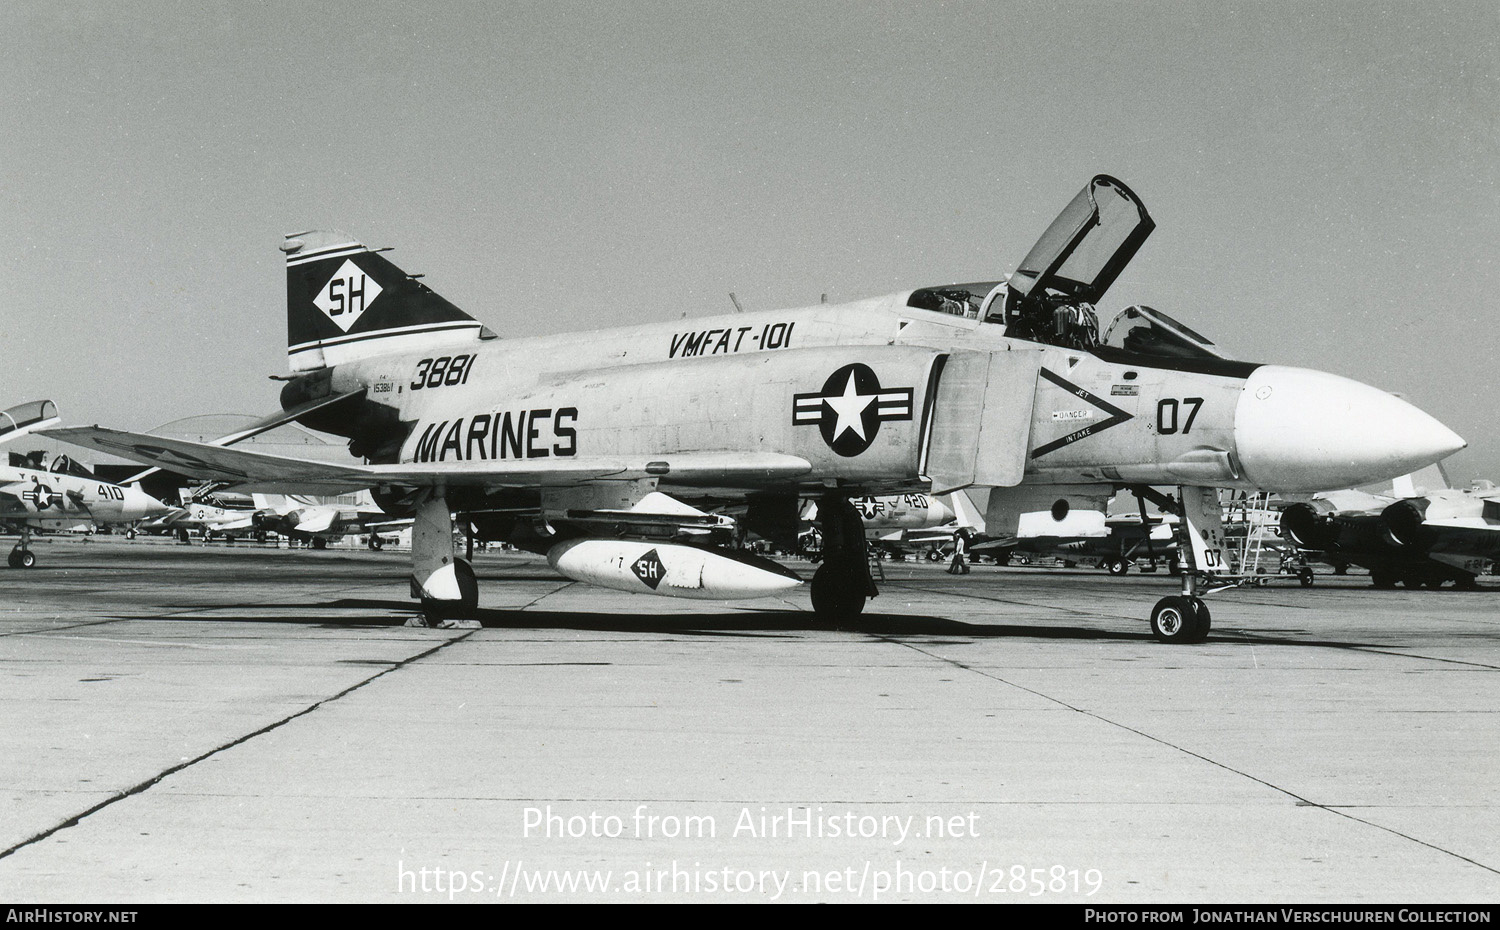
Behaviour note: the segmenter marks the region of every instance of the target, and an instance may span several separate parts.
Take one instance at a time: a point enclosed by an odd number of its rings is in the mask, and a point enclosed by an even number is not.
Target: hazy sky
[[[1325,369],[1404,394],[1471,442],[1448,466],[1455,479],[1500,478],[1495,408],[1500,334],[1494,319],[1500,276],[1500,3],[1472,2],[759,3],[543,2],[7,2],[0,9],[0,405],[46,396],[58,401],[65,421],[145,429],[191,414],[276,410],[278,386],[265,378],[286,371],[282,234],[309,228],[339,228],[374,246],[396,246],[393,260],[506,336],[729,312],[729,290],[757,311],[1004,275],[1090,175],[1112,173],[1141,195],[1159,228],[1100,306],[1103,316],[1136,302],[1166,310],[1242,358]]]

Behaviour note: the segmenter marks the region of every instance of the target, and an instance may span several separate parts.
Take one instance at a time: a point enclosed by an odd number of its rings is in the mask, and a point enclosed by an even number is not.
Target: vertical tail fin
[[[955,522],[961,527],[983,532],[985,527],[984,519],[975,506],[965,490],[955,491],[950,495],[952,507],[955,514]]]
[[[309,371],[374,356],[464,344],[495,337],[487,328],[375,251],[344,234],[331,231],[309,231],[288,236],[281,246],[287,262],[288,361],[293,372]]]

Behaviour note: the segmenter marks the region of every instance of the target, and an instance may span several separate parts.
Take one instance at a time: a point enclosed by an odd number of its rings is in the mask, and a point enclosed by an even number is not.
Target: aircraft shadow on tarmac
[[[485,629],[558,630],[710,636],[775,637],[802,632],[853,632],[889,636],[956,636],[970,638],[1022,637],[1088,640],[1136,640],[1150,637],[1122,632],[1041,624],[972,624],[937,616],[867,613],[855,624],[833,624],[808,611],[772,609],[740,609],[735,611],[670,614],[630,614],[532,609],[478,608],[475,615]],[[210,604],[180,605],[170,616],[117,614],[112,620],[313,625],[331,628],[401,625],[417,612],[412,601],[348,598],[322,603],[294,604],[277,602],[274,613],[231,613],[237,605]]]
[[[855,624],[840,625],[821,620],[813,612],[776,609],[740,609],[735,611],[673,614],[668,615],[480,608],[476,617],[486,629],[557,630],[712,637],[785,638],[800,632],[846,632],[901,639],[912,638],[919,644],[957,645],[983,639],[1007,639],[1140,642],[1152,640],[1144,622],[1138,632],[1049,624],[969,623],[938,616],[867,613]],[[320,604],[276,604],[277,611],[294,611],[296,615],[233,614],[223,605],[199,605],[201,611],[175,613],[170,616],[118,616],[112,619],[319,626],[327,629],[400,626],[417,611],[411,601],[348,598]],[[1285,628],[1253,633],[1228,630],[1215,631],[1205,645],[1271,645],[1347,649],[1390,648],[1390,644],[1310,638],[1311,630]]]

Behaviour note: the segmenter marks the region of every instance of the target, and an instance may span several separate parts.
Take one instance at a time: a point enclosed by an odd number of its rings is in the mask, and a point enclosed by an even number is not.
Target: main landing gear
[[[32,568],[36,563],[36,556],[29,548],[31,533],[30,528],[23,525],[21,529],[21,538],[9,554],[7,562],[10,568]]]
[[[411,596],[420,600],[422,614],[407,621],[407,626],[430,626],[446,628],[477,628],[481,625],[474,616],[477,610],[478,590],[477,578],[469,562],[455,555],[453,541],[453,523],[444,492],[440,489],[424,495],[417,504],[412,533],[413,572],[411,578]]]
[[[878,592],[870,573],[861,515],[844,494],[827,493],[818,502],[819,528],[823,539],[822,562],[811,581],[811,599],[816,614],[821,618],[837,624],[853,622],[862,612],[867,599],[877,596]]]

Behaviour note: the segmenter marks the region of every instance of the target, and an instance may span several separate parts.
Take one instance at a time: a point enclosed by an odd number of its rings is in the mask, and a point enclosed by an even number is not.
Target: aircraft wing
[[[362,527],[363,531],[371,531],[378,532],[404,528],[412,526],[415,521],[411,518],[398,518],[375,521],[366,519],[359,522],[358,526]]]
[[[309,413],[364,395],[365,388],[355,390],[311,401],[264,417],[247,428],[212,440],[210,446],[228,446],[288,424]],[[129,477],[119,483],[123,485],[134,484],[156,472],[159,468],[154,466]]]
[[[338,493],[381,485],[422,487],[463,486],[529,488],[577,486],[594,482],[658,478],[663,484],[702,487],[756,488],[797,479],[809,474],[812,466],[805,459],[784,454],[717,452],[653,456],[602,456],[470,462],[375,465],[326,463],[93,426],[48,430],[44,434],[90,449],[96,449],[193,477],[259,487],[280,487],[322,493]]]
[[[942,527],[905,530],[881,538],[886,541],[898,542],[917,547],[939,543],[950,542],[961,527],[957,524],[951,523]]]

